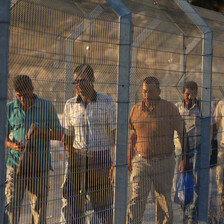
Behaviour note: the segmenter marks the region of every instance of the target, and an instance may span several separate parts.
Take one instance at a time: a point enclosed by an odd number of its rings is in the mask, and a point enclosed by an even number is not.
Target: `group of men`
[[[14,80],[15,100],[7,104],[6,141],[5,145],[9,150],[5,190],[6,196],[5,223],[15,224],[19,222],[21,205],[26,187],[28,191],[32,213],[32,223],[46,223],[46,214],[48,190],[49,170],[51,169],[50,140],[59,140],[63,142],[67,158],[67,170],[63,190],[63,196],[67,201],[68,218],[66,222],[74,224],[85,224],[86,197],[88,196],[91,205],[101,223],[106,224],[113,224],[113,191],[112,187],[116,162],[111,160],[111,151],[115,150],[116,114],[116,107],[111,97],[95,91],[94,86],[95,78],[93,68],[85,63],[76,67],[74,71],[74,81],[76,96],[66,101],[63,117],[63,127],[61,127],[56,111],[52,103],[37,96],[34,92],[34,88],[31,79],[25,75],[16,76]],[[175,131],[180,142],[182,152],[179,168],[181,172],[190,170],[193,166],[195,183],[197,187],[198,173],[198,155],[200,155],[200,105],[197,99],[197,84],[191,81],[184,84],[183,91],[184,101],[175,105],[160,98],[160,84],[157,78],[151,76],[145,78],[142,83],[142,101],[132,108],[129,119],[128,171],[131,172],[132,193],[127,213],[127,223],[141,223],[145,209],[148,195],[153,184],[156,206],[156,223],[173,223],[173,216],[171,194],[173,182],[175,164],[174,145]],[[188,219],[189,223],[194,223],[197,219],[197,190],[195,186],[195,195]],[[21,174],[20,170],[25,158],[33,161],[24,164],[25,169],[33,170],[32,172]],[[218,126],[222,120],[222,104],[216,110]],[[220,170],[220,193],[223,189],[223,174]],[[24,153],[33,155],[29,159]],[[218,157],[223,160],[224,153]],[[33,168],[34,164],[38,171]]]

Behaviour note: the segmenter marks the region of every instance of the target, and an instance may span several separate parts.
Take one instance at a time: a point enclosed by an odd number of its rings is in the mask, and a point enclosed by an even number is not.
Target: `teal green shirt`
[[[50,129],[60,131],[61,127],[56,111],[52,103],[49,101],[39,98],[35,95],[36,98],[33,105],[25,112],[23,110],[20,106],[19,102],[17,99],[7,104],[7,115],[6,130],[7,130],[6,134],[10,135],[10,132],[13,132],[13,142],[26,141],[25,137],[28,131],[31,124],[34,123],[38,124],[40,129],[45,131],[49,131]],[[37,153],[42,170],[49,170],[51,167],[50,144],[49,140],[45,138],[37,137],[32,143],[33,148]],[[9,156],[7,161],[7,165],[16,168],[18,164],[21,153],[11,149],[9,149]]]

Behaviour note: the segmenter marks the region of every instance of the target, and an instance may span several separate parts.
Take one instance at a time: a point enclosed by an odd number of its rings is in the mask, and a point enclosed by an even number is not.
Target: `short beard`
[[[193,106],[193,102],[191,98],[188,102],[188,105],[185,100],[184,103],[185,101],[185,106],[188,110],[189,109]]]

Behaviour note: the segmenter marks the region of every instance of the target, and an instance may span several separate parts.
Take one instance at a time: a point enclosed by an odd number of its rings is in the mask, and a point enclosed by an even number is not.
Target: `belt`
[[[89,151],[81,149],[77,149],[73,148],[73,152],[75,153],[79,153],[78,154],[90,157],[96,156],[94,155],[105,154],[110,153],[110,150],[105,150],[101,151],[103,150],[99,151]]]
[[[162,155],[158,157],[147,157],[140,155],[142,154],[136,153],[137,156],[149,161],[155,161],[162,160],[166,158],[172,157],[173,156],[173,152],[172,154],[168,154]]]

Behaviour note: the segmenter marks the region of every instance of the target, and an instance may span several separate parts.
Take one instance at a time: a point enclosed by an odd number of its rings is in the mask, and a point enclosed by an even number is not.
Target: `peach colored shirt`
[[[163,99],[158,100],[150,103],[146,106],[142,102],[137,104],[132,108],[129,119],[129,129],[134,130],[137,137],[137,141],[135,147],[135,151],[143,156],[148,158],[159,157],[165,155],[171,155],[174,151],[174,131],[176,130],[178,134],[182,137],[184,132],[184,122],[178,110],[175,105]]]

